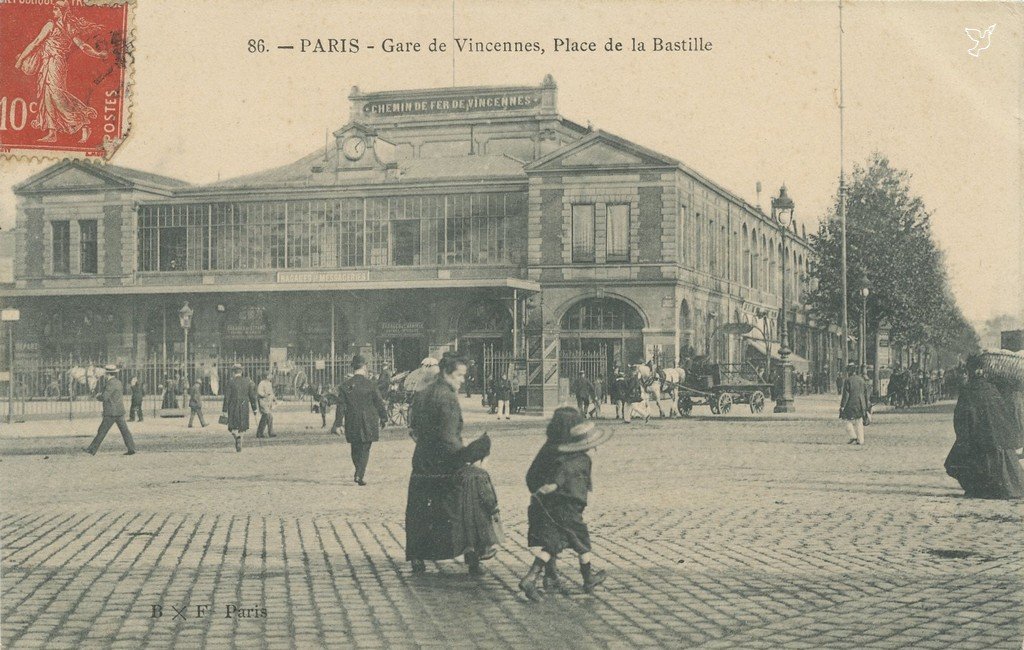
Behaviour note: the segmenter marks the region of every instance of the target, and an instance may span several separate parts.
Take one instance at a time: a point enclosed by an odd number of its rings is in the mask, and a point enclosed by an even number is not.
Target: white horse
[[[665,418],[665,412],[661,405],[662,395],[660,378],[657,373],[645,364],[634,364],[632,368],[641,385],[641,390],[644,397],[645,401],[654,401],[658,409],[660,417]]]
[[[105,372],[102,368],[90,364],[88,367],[76,366],[69,369],[66,374],[68,379],[69,391],[72,395],[77,395],[79,392],[83,394],[94,394],[100,378],[104,376]]]
[[[663,368],[657,367],[653,369],[646,364],[637,364],[633,367],[640,381],[642,388],[648,400],[653,400],[657,406],[661,417],[666,417],[660,401],[667,399],[671,402],[667,416],[679,415],[677,407],[677,396],[678,386],[682,385],[686,376],[685,370],[681,368]]]

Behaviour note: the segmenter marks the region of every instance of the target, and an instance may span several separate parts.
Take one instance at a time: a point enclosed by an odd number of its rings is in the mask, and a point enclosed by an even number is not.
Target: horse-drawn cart
[[[730,412],[734,404],[747,404],[752,413],[760,413],[764,411],[766,401],[771,393],[772,385],[765,381],[758,369],[750,364],[706,364],[689,371],[684,382],[676,387],[678,412],[683,415],[691,415],[694,406],[708,405],[713,414],[725,414]]]

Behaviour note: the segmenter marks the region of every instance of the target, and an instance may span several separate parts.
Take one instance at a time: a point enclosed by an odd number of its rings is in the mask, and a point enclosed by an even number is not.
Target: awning
[[[794,353],[789,353],[788,358],[789,362],[793,365],[795,371],[800,372],[809,372],[810,365],[808,360]],[[762,357],[766,355],[766,345],[764,341],[759,339],[751,339],[747,338],[746,344],[758,352]],[[778,345],[773,345],[771,351],[773,360],[780,360]]]

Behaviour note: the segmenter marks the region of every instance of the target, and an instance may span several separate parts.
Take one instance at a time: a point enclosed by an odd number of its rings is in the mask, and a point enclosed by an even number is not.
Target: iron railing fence
[[[351,370],[348,358],[327,358],[314,356],[294,357],[279,362],[267,357],[226,356],[216,360],[190,361],[187,366],[179,360],[150,359],[119,365],[116,375],[123,383],[126,408],[129,404],[132,378],[142,383],[144,413],[149,417],[164,408],[186,408],[188,383],[198,382],[208,410],[219,407],[219,401],[235,364],[240,365],[245,376],[258,383],[265,374],[269,375],[278,399],[286,402],[310,399],[313,394],[334,393],[337,386]],[[98,417],[102,405],[94,398],[102,386],[103,366],[97,362],[70,358],[60,361],[17,363],[13,375],[13,413],[16,418],[55,418]],[[389,364],[385,354],[372,359],[374,374]],[[0,395],[0,401],[6,401],[6,395]]]

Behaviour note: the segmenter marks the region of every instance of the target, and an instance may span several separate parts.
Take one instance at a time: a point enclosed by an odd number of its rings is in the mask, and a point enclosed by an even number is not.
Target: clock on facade
[[[363,138],[358,136],[353,136],[346,139],[342,145],[342,151],[346,158],[353,161],[359,160],[364,154],[366,150],[366,144]]]

